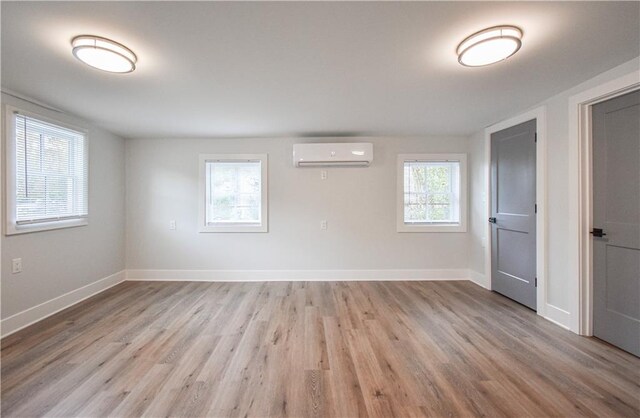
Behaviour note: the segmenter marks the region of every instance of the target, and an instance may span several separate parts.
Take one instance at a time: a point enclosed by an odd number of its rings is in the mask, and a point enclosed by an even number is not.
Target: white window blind
[[[262,221],[262,194],[261,161],[207,161],[206,166],[206,225],[230,224],[249,225],[260,225]]]
[[[15,139],[15,194],[15,221],[17,225],[24,225],[88,217],[88,183],[87,140],[85,134],[14,112]]]
[[[460,162],[456,161],[441,162],[437,161],[430,162],[426,161],[404,161],[404,223],[409,224],[458,224],[460,220]]]

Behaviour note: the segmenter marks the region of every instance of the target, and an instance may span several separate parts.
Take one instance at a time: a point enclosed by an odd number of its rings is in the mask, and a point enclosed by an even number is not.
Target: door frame
[[[574,254],[571,261],[569,278],[575,278],[574,292],[576,303],[570,327],[572,331],[585,336],[593,336],[593,251],[591,237],[593,204],[592,165],[592,130],[591,107],[596,104],[636,90],[640,89],[640,71],[635,71],[582,92],[569,98],[569,154],[570,182],[570,219],[576,220],[574,226],[576,233],[572,234]]]
[[[488,221],[491,211],[491,134],[534,119],[536,120],[537,141],[536,146],[536,202],[537,206],[536,229],[536,273],[537,281],[536,302],[537,314],[547,318],[546,301],[547,253],[546,231],[547,227],[547,184],[546,153],[547,135],[546,106],[541,106],[529,111],[485,128],[485,154],[486,158],[485,177],[485,194],[484,198],[485,208],[485,264],[485,281],[491,291],[492,289],[491,225]]]

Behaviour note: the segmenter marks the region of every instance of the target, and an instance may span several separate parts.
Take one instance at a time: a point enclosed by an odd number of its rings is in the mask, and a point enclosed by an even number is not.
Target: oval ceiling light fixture
[[[522,44],[522,31],[518,27],[512,26],[496,26],[474,33],[459,44],[457,51],[459,63],[465,66],[476,67],[489,65],[506,59],[515,54],[520,48]]]
[[[128,73],[134,71],[137,58],[133,52],[122,44],[106,38],[92,35],[81,35],[72,39],[72,52],[75,57],[84,63],[92,67],[105,71],[115,73]]]

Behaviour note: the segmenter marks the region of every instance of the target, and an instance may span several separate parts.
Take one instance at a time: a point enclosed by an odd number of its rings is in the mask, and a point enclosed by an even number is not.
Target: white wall
[[[89,137],[89,225],[80,227],[8,236],[2,235],[2,271],[1,294],[3,327],[7,318],[121,271],[125,268],[124,238],[125,216],[124,200],[125,158],[125,148],[124,139],[92,126],[79,119],[53,112],[27,102],[2,94],[2,113],[4,117],[5,103],[47,117],[87,128]],[[22,257],[23,273],[11,274],[11,259]],[[2,210],[6,209],[3,193]],[[3,128],[3,146],[6,136]],[[44,310],[41,314],[51,313]]]
[[[469,157],[470,165],[469,169],[470,177],[470,204],[469,209],[470,215],[470,219],[468,259],[468,267],[470,271],[470,278],[477,283],[485,287],[489,287],[488,279],[489,275],[485,275],[484,267],[485,261],[485,248],[486,244],[485,231],[487,219],[486,204],[485,180],[488,161],[485,157],[485,153],[484,132],[478,132],[470,138],[469,149]]]
[[[398,153],[467,152],[468,138],[425,138],[359,138],[374,143],[374,162],[369,168],[325,168],[328,172],[328,180],[320,180],[320,168],[294,168],[291,161],[292,143],[303,141],[286,138],[256,139],[127,139],[127,269],[239,270],[463,269],[467,269],[468,233],[396,233],[396,157]],[[199,153],[269,153],[269,233],[197,233],[198,157]],[[170,220],[177,220],[177,230],[172,231],[168,228]],[[320,221],[328,220],[328,230],[320,231]]]
[[[577,241],[577,221],[571,217],[572,208],[577,200],[577,167],[570,167],[569,119],[568,114],[569,98],[593,87],[635,71],[640,67],[640,60],[636,58],[544,101],[532,107],[546,106],[547,122],[547,166],[548,170],[547,219],[548,262],[547,301],[548,313],[555,315],[553,319],[568,327],[571,322],[571,317],[578,314],[578,297],[576,285],[578,279],[572,272],[571,266],[578,254]],[[487,162],[484,147],[477,144],[484,141],[484,132],[479,132],[471,138],[470,148],[473,159]],[[483,250],[481,246],[484,238],[484,230],[474,230],[469,253],[474,254]],[[485,267],[481,259],[474,261],[474,256],[470,261],[469,268],[483,274]],[[478,188],[480,183],[473,186],[472,199],[481,197]],[[472,171],[472,176],[484,176],[484,173]],[[482,221],[488,217],[485,209],[482,213]],[[506,115],[505,120],[517,115]]]

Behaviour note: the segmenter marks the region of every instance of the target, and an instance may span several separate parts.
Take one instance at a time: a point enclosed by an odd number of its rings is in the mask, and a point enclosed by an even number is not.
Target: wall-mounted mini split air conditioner
[[[373,158],[373,147],[372,143],[309,143],[305,144],[293,144],[293,162],[295,167],[324,166],[343,166],[364,167],[369,166]]]

